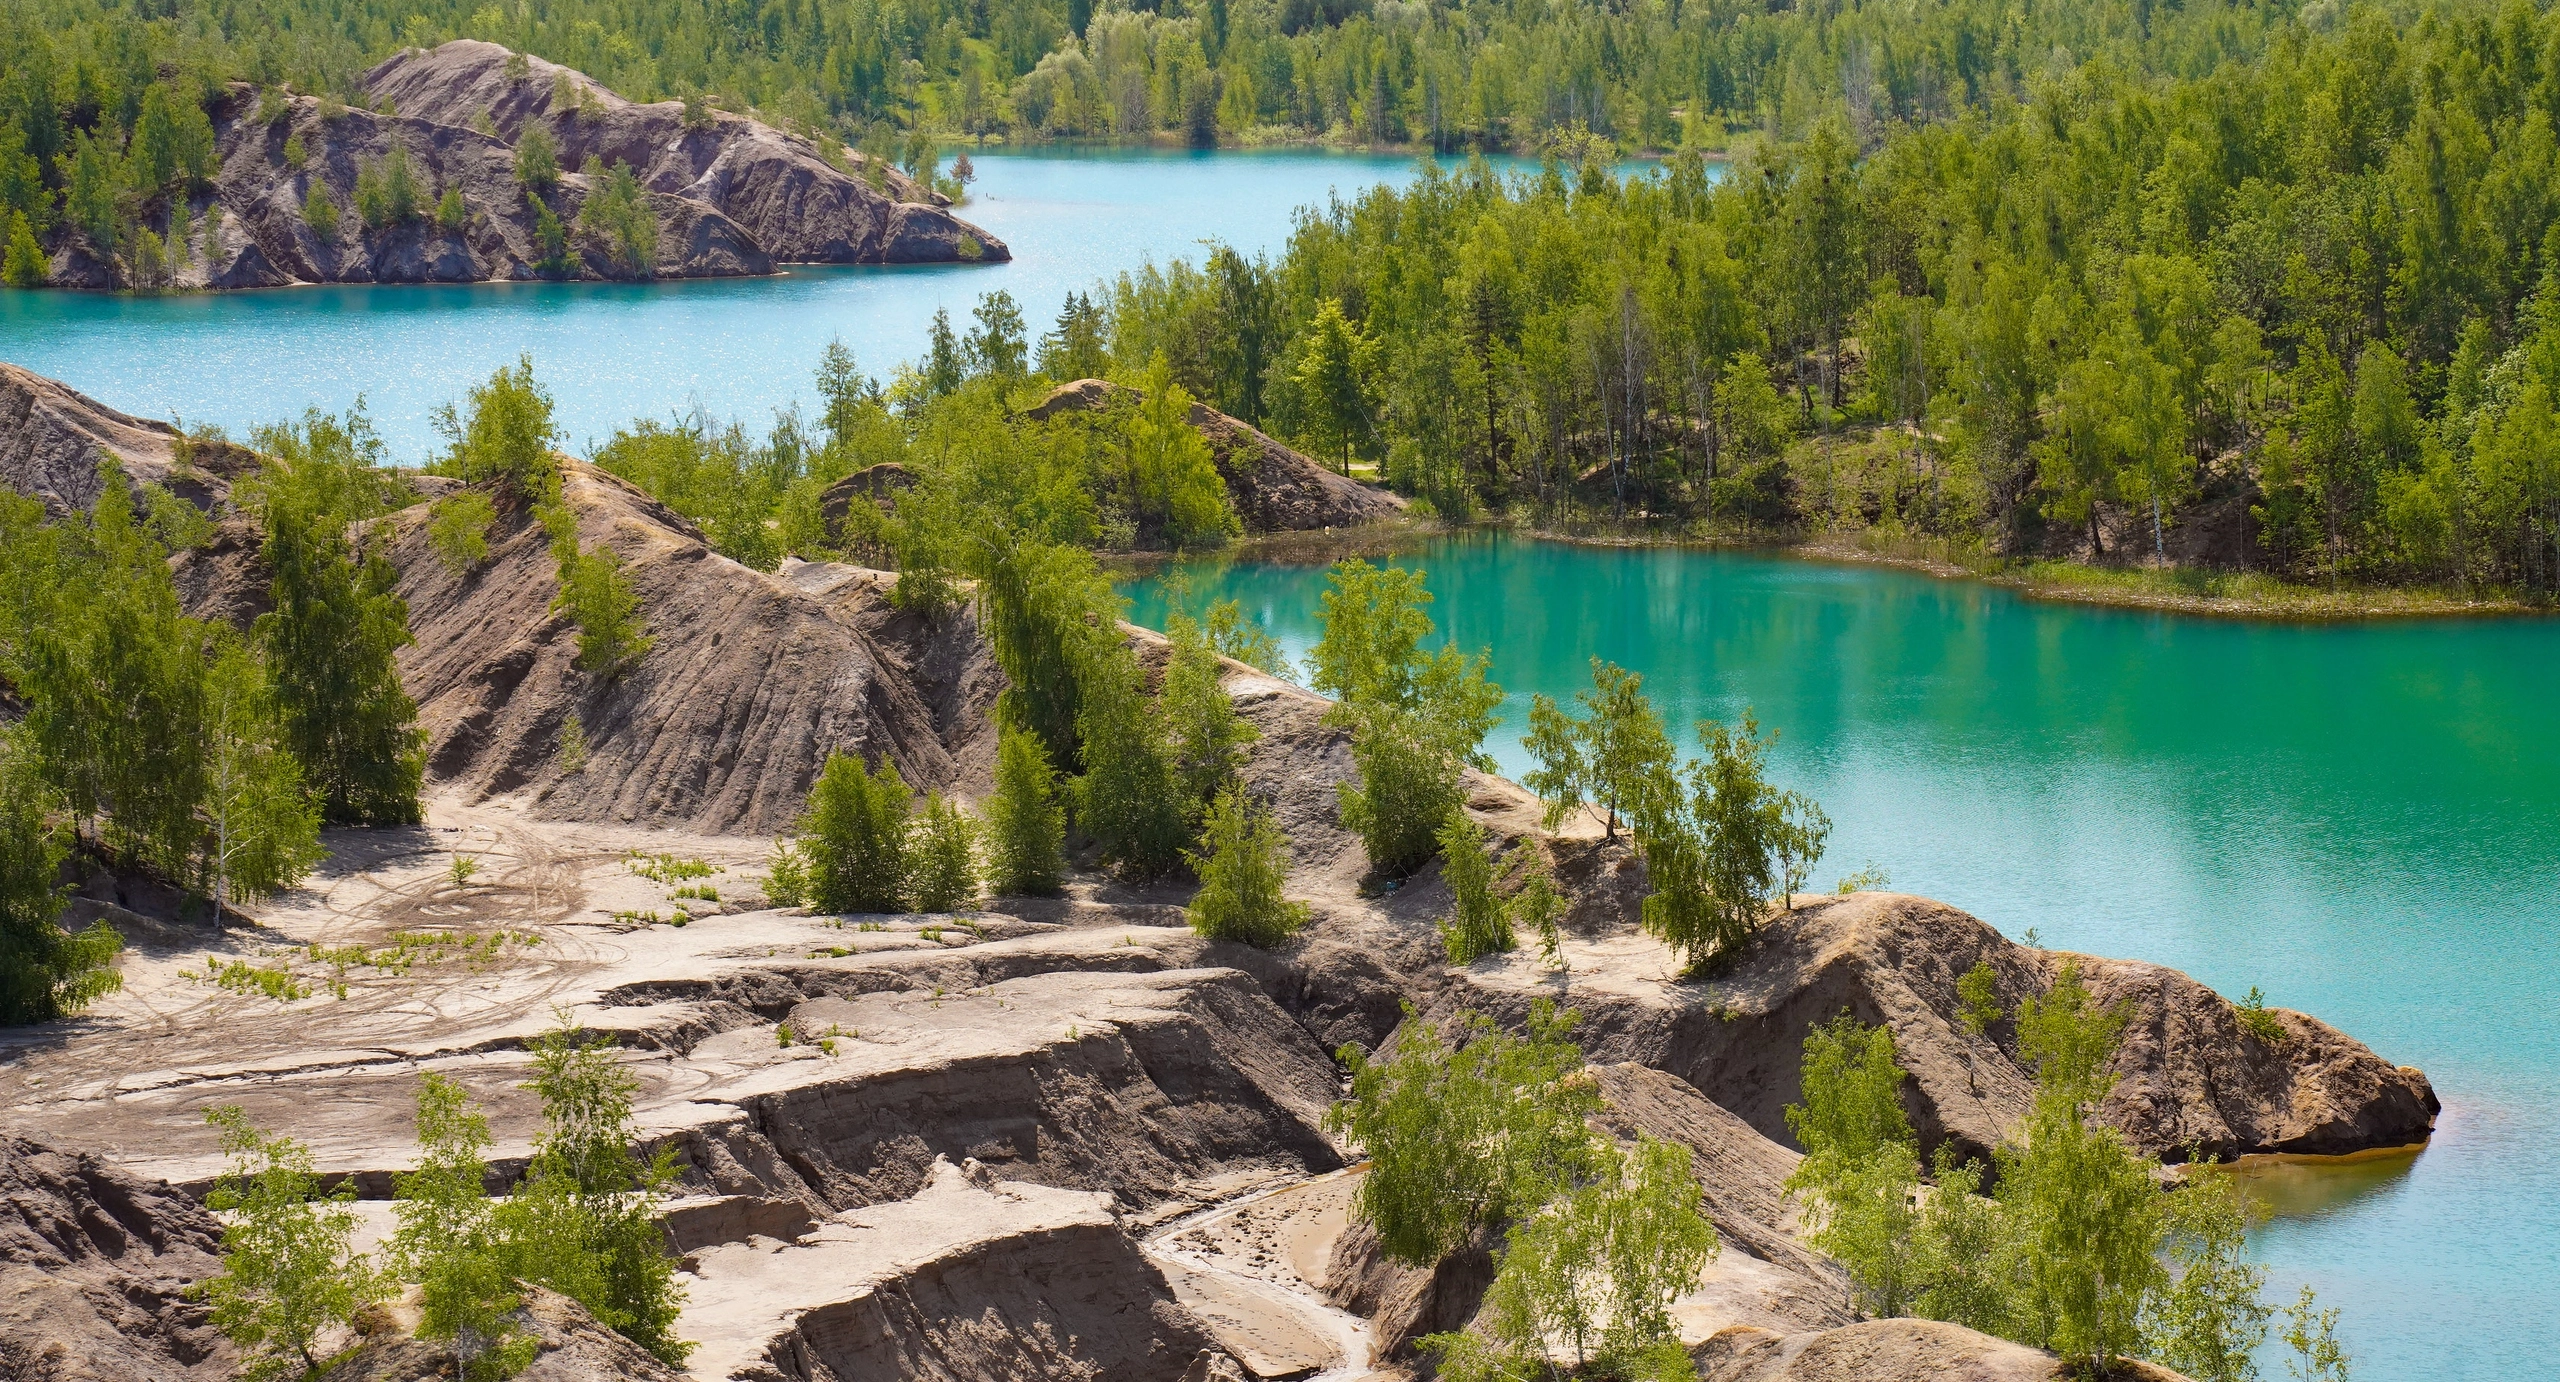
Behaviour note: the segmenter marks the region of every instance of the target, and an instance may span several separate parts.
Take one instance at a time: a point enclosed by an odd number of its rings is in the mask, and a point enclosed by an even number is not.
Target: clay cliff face
[[[614,160],[628,165],[646,188],[713,208],[738,225],[777,263],[919,263],[1006,259],[1009,253],[1001,241],[947,213],[948,200],[883,166],[880,191],[870,187],[862,154],[846,154],[850,174],[827,163],[814,144],[740,115],[708,111],[709,127],[687,130],[681,102],[632,103],[573,70],[531,57],[521,81],[506,76],[507,50],[493,44],[464,40],[396,55],[367,74],[366,93],[373,101],[392,100],[401,113],[448,126],[465,126],[484,113],[500,139],[513,146],[527,126],[543,126],[560,150],[562,165],[596,171]]]
[[[168,240],[173,258],[163,287],[237,290],[305,283],[457,283],[548,278],[623,280],[763,275],[786,263],[1003,262],[1010,254],[1001,241],[951,214],[941,197],[885,169],[881,188],[828,164],[812,143],[741,116],[713,112],[709,128],[686,130],[680,103],[634,104],[572,71],[532,58],[523,80],[506,76],[507,49],[460,41],[397,55],[369,75],[366,99],[398,113],[328,108],[310,96],[292,97],[261,116],[260,92],[235,84],[212,111],[219,167],[212,190],[151,200],[138,219]],[[658,227],[653,258],[636,263],[579,215],[616,160],[633,169]],[[569,235],[566,264],[544,267],[536,204],[514,175],[516,145],[528,125],[540,125],[559,148],[560,180],[538,198]],[[54,231],[51,275],[56,286],[97,289],[137,286],[130,252],[107,253],[74,227]],[[370,227],[357,214],[357,177],[388,159],[396,146],[405,155],[419,192],[413,217]],[[304,214],[314,188],[324,188],[339,212],[333,226],[313,227]],[[448,189],[460,193],[464,214],[454,225],[437,220],[438,201]]]

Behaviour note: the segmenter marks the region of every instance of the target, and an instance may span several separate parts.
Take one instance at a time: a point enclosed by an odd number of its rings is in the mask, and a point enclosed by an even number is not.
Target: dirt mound
[[[22,1136],[0,1137],[0,1376],[19,1382],[127,1382],[131,1379],[227,1378],[234,1358],[230,1346],[207,1322],[206,1306],[183,1299],[185,1286],[218,1270],[219,1226],[198,1204],[165,1186],[147,1183],[88,1154],[58,1150]]]
[[[517,1382],[676,1382],[684,1375],[597,1321],[575,1300],[538,1286],[526,1286],[521,1307],[511,1314],[512,1327],[534,1337],[538,1351],[530,1365],[513,1375]],[[453,1352],[439,1343],[407,1337],[404,1329],[381,1329],[321,1375],[321,1382],[427,1382],[452,1378],[457,1370]],[[414,1328],[414,1308],[369,1311],[371,1321],[401,1316],[400,1325]]]
[[[601,172],[607,162],[627,163],[646,189],[701,205],[735,224],[772,263],[904,263],[1006,260],[1010,254],[1001,241],[946,211],[947,199],[883,166],[879,191],[866,181],[866,156],[848,152],[844,170],[826,161],[815,144],[740,115],[707,111],[708,125],[687,129],[681,102],[633,103],[578,72],[529,56],[523,79],[508,77],[509,51],[494,44],[459,39],[429,50],[404,50],[366,74],[367,97],[392,100],[403,116],[459,128],[483,117],[508,146],[530,125],[545,128],[559,150],[562,166]]]
[[[1923,1378],[1938,1382],[2050,1382],[2075,1375],[2053,1355],[1947,1323],[1905,1318],[1863,1322],[1816,1333],[1784,1336],[1770,1330],[1742,1327],[1723,1332],[1691,1352],[1703,1382],[1900,1382]],[[2180,1374],[2137,1360],[2121,1360],[2109,1375],[2133,1382],[2185,1382]]]
[[[228,492],[228,479],[254,466],[254,457],[241,448],[218,442],[182,448],[183,438],[171,424],[134,417],[101,403],[57,381],[10,364],[0,363],[0,484],[42,501],[53,517],[88,509],[98,497],[98,464],[112,455],[134,484],[161,483],[202,508],[215,508]],[[191,449],[188,467],[177,465],[182,449]]]
[[[986,709],[1001,681],[966,609],[934,620],[891,609],[879,583],[850,568],[796,567],[789,578],[757,572],[714,553],[691,525],[617,478],[574,460],[566,463],[565,493],[586,542],[619,552],[655,645],[635,667],[607,681],[576,669],[577,627],[550,609],[559,584],[546,536],[527,512],[501,516],[484,565],[457,576],[431,550],[425,505],[396,515],[393,554],[417,643],[402,653],[402,675],[430,736],[430,781],[472,800],[524,793],[536,816],[770,835],[789,827],[830,750],[893,762],[915,787],[948,786],[993,759]],[[565,726],[575,715],[588,749],[583,768],[563,751]]]
[[[1402,497],[1346,478],[1238,420],[1195,401],[1187,417],[1210,445],[1216,465],[1248,534],[1349,527],[1402,515],[1406,506]],[[1096,378],[1062,384],[1026,415],[1040,420],[1066,412],[1095,411],[1143,396],[1137,391]]]
[[[1927,1149],[1951,1138],[1965,1153],[1982,1156],[2025,1118],[2034,1078],[2020,1063],[2012,1021],[1972,1038],[1956,1023],[1956,982],[1978,961],[1992,966],[2005,1011],[2049,988],[2065,961],[2075,961],[2099,1002],[2129,1002],[2133,1014],[2112,1067],[2119,1081],[2099,1114],[2145,1152],[2180,1161],[2190,1146],[2219,1159],[2263,1152],[2334,1154],[2417,1143],[2429,1136],[2438,1102],[2422,1073],[2388,1063],[2345,1034],[2301,1014],[2281,1013],[2287,1037],[2270,1044],[2244,1032],[2233,1004],[2184,974],[2157,965],[2025,949],[1975,918],[1937,902],[1892,893],[1806,900],[1769,924],[1738,963],[1709,981],[1679,981],[1675,957],[1651,939],[1625,934],[1595,943],[1560,976],[1519,955],[1479,962],[1451,998],[1518,1020],[1534,997],[1549,996],[1582,1012],[1581,1038],[1595,1061],[1633,1061],[1680,1076],[1771,1139],[1786,1142],[1783,1107],[1800,1098],[1799,1053],[1807,1029],[1844,1011],[1892,1029],[1899,1059],[1910,1074],[1904,1101]]]

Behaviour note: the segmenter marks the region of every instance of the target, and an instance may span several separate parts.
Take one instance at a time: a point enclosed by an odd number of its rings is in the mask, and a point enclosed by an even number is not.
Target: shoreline
[[[2092,567],[2058,560],[2008,563],[1988,570],[1924,552],[1884,550],[1861,541],[1859,534],[1749,538],[1580,533],[1530,525],[1489,522],[1454,525],[1430,518],[1411,518],[1355,528],[1260,534],[1240,539],[1217,553],[1131,552],[1101,554],[1106,570],[1147,578],[1179,559],[1249,561],[1286,565],[1322,565],[1344,556],[1391,556],[1401,547],[1433,538],[1491,532],[1587,547],[1727,549],[1832,565],[1885,567],[1952,582],[1970,582],[2050,603],[2264,623],[2345,623],[2419,619],[2544,618],[2560,615],[2560,603],[2510,596],[2465,596],[2432,589],[2347,585],[2333,590],[2280,582],[2261,573]]]

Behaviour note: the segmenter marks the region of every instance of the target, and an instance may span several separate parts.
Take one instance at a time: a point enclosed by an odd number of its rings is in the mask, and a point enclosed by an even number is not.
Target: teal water
[[[1529,693],[1570,698],[1596,655],[1635,669],[1674,726],[1753,711],[1781,736],[1773,761],[1783,782],[1816,795],[1836,823],[1817,887],[1875,861],[1898,889],[1935,896],[2049,945],[2169,963],[2232,995],[2262,985],[2272,1003],[2313,1013],[2431,1077],[2446,1107],[2433,1144],[2414,1159],[2282,1172],[2264,1186],[2281,1213],[2253,1239],[2279,1301],[2308,1281],[2342,1316],[2358,1379],[2508,1379],[2550,1375],[2560,1296],[2560,722],[2560,622],[2525,620],[2299,625],[2229,622],[2036,603],[1997,589],[1884,570],[1706,550],[1589,548],[1478,534],[1429,542],[1401,561],[1427,570],[1435,620],[1466,649],[1488,648],[1508,698],[1489,751],[1516,776]],[[1236,597],[1298,657],[1314,640],[1320,567],[1244,565],[1192,568],[1200,597]],[[1153,582],[1132,586],[1138,623],[1160,624],[1166,601]]]
[[[1274,255],[1285,246],[1296,208],[1415,175],[1412,158],[1290,150],[1252,153],[1121,151],[976,156],[979,181],[961,214],[1005,240],[1016,257],[1007,265],[803,268],[772,278],[661,283],[306,287],[220,295],[133,296],[0,291],[0,359],[61,380],[129,413],[220,425],[236,436],[314,406],[337,412],[362,397],[397,461],[420,462],[437,446],[430,413],[527,351],[558,402],[558,420],[577,449],[635,418],[700,407],[761,429],[778,407],[815,405],[812,371],[826,342],[840,336],[876,375],[923,354],[932,313],[945,308],[963,330],[979,295],[1002,289],[1018,299],[1034,337],[1054,320],[1066,294],[1146,263],[1198,256],[1207,240]]]

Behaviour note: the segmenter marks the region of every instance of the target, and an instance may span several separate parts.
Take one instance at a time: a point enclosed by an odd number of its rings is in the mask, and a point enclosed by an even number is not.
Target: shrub
[[[894,912],[903,910],[908,881],[907,821],[911,795],[894,764],[884,760],[876,775],[858,759],[839,751],[831,753],[809,797],[800,825],[800,849],[807,866],[810,906],[827,913]]]
[[[5,258],[0,260],[0,277],[14,288],[30,289],[44,286],[50,279],[49,261],[26,216],[22,213],[12,212]]]
[[[1349,1135],[1370,1157],[1370,1169],[1355,1192],[1354,1213],[1376,1227],[1383,1253],[1397,1262],[1428,1268],[1484,1228],[1526,1217],[1571,1186],[1588,1182],[1599,1163],[1600,1143],[1584,1121],[1602,1106],[1569,1033],[1576,1018],[1541,998],[1533,1006],[1525,1035],[1512,1037],[1479,1013],[1460,1014],[1445,1034],[1407,1011],[1389,1057],[1373,1058],[1348,1045],[1336,1054],[1352,1073],[1351,1097],[1327,1114],[1326,1129]]]
[[[467,222],[467,209],[459,188],[449,186],[438,201],[435,216],[436,223],[439,228],[448,232],[461,230]]]
[[[640,600],[622,573],[620,556],[606,546],[562,561],[559,592],[552,606],[553,613],[566,613],[581,631],[576,666],[590,674],[609,681],[640,661],[654,644],[639,614]]]
[[[1238,781],[1244,746],[1258,740],[1260,732],[1240,717],[1223,685],[1219,658],[1199,624],[1178,613],[1167,622],[1172,652],[1164,677],[1160,708],[1189,820],[1197,821],[1221,793]]]
[[[421,1147],[417,1167],[394,1178],[396,1230],[389,1247],[397,1276],[421,1287],[419,1336],[449,1341],[466,1382],[510,1376],[532,1360],[536,1341],[511,1329],[508,1316],[520,1303],[507,1250],[486,1186],[491,1137],[486,1121],[459,1084],[432,1072],[423,1075],[417,1097],[416,1127]]]
[[[998,895],[1056,895],[1061,882],[1065,811],[1056,791],[1056,776],[1036,734],[1007,727],[999,730],[999,751],[993,793],[985,809],[989,843],[989,883]]]
[[[57,880],[65,848],[48,818],[63,806],[60,796],[44,783],[39,763],[18,732],[0,732],[0,1026],[45,1021],[73,1012],[121,986],[113,960],[122,948],[122,938],[101,919],[79,933],[66,932],[57,924],[68,896]]]
[[[610,241],[618,258],[630,269],[645,276],[653,271],[658,227],[654,211],[628,165],[617,160],[607,166],[602,186],[593,190],[579,212],[580,229]]]
[[[517,181],[531,193],[549,192],[558,183],[560,172],[555,145],[547,130],[540,125],[528,123],[520,133],[515,151],[514,172]]]
[[[561,475],[551,450],[557,438],[551,397],[535,378],[529,355],[523,355],[513,367],[500,367],[486,382],[466,392],[467,415],[448,405],[438,408],[434,420],[438,432],[448,441],[448,451],[429,468],[470,485],[489,485],[499,498],[515,504],[537,504],[557,496]]]
[[[922,811],[913,819],[908,847],[910,904],[915,911],[936,913],[953,911],[973,904],[979,896],[979,874],[976,856],[978,827],[958,805],[938,791],[930,793]]]
[[[447,570],[458,576],[480,565],[488,556],[487,533],[496,520],[495,507],[485,492],[464,489],[439,498],[429,507],[428,534],[431,546]]]
[[[1494,890],[1493,864],[1486,852],[1486,833],[1460,809],[1450,813],[1436,839],[1443,858],[1443,879],[1452,893],[1453,914],[1441,923],[1440,930],[1450,962],[1464,965],[1483,955],[1508,952],[1515,944],[1509,906]]]
[[[1144,694],[1140,670],[1126,648],[1113,644],[1097,646],[1087,659],[1078,720],[1086,771],[1075,783],[1076,825],[1099,846],[1101,856],[1127,878],[1142,880],[1158,877],[1179,866],[1189,837],[1185,804],[1160,716]]]
[[[358,1307],[380,1296],[382,1285],[364,1257],[352,1251],[354,1182],[350,1177],[324,1198],[307,1147],[289,1138],[262,1134],[236,1105],[208,1110],[206,1121],[221,1130],[221,1147],[230,1162],[206,1203],[227,1219],[222,1232],[223,1271],[197,1288],[211,1303],[211,1320],[244,1354],[242,1376],[258,1382],[315,1374],[322,1360],[311,1351],[323,1335],[346,1324]]]
[[[361,223],[371,230],[401,225],[419,216],[420,191],[404,146],[395,142],[384,159],[360,166],[353,199]]]
[[[1286,900],[1284,890],[1289,860],[1287,839],[1268,808],[1232,788],[1217,799],[1206,817],[1200,850],[1183,855],[1203,884],[1186,911],[1194,932],[1212,940],[1230,940],[1265,948],[1281,943],[1305,924],[1309,910],[1306,904]]]
[[[339,235],[340,209],[332,197],[325,183],[314,178],[303,208],[303,219],[315,238],[324,245],[335,244]]]

